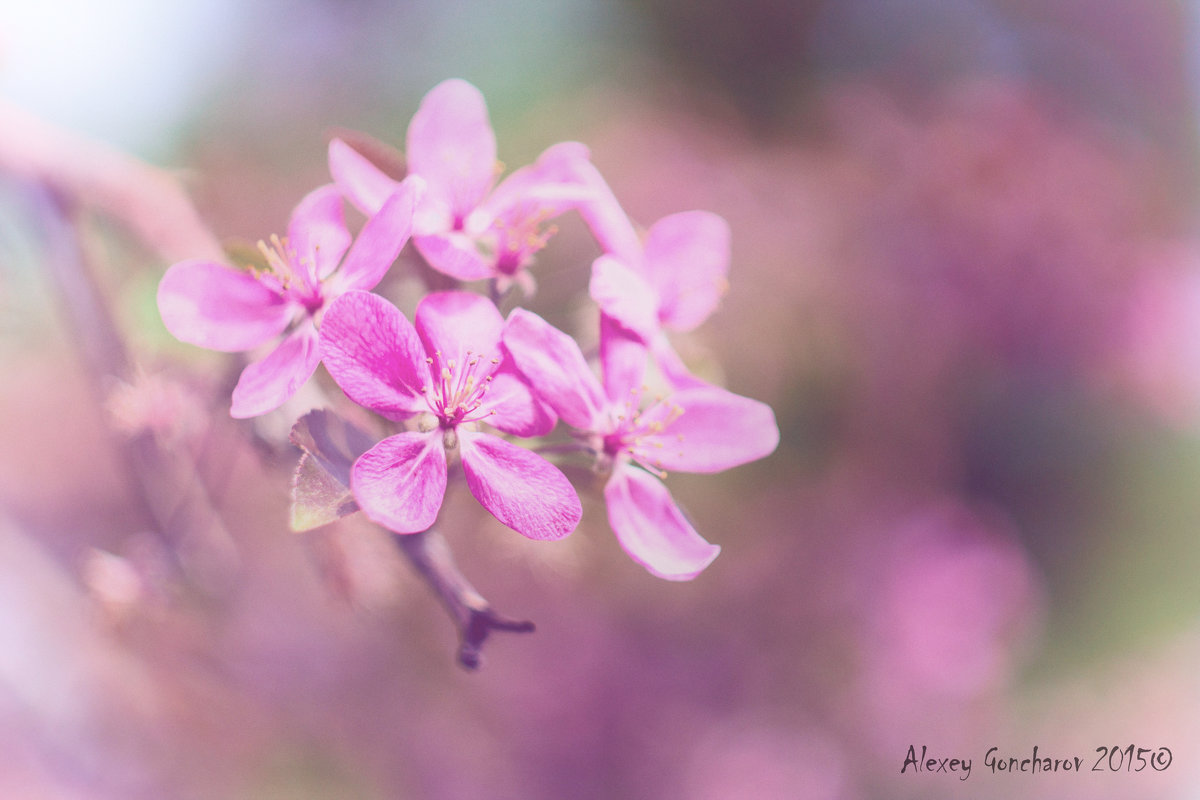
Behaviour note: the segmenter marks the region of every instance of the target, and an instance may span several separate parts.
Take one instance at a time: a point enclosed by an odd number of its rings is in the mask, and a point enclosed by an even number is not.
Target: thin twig
[[[478,668],[482,661],[481,647],[492,631],[527,633],[535,630],[534,622],[511,620],[499,615],[458,569],[448,544],[442,535],[433,528],[421,533],[395,535],[398,545],[420,575],[431,587],[442,604],[455,620],[460,634],[458,661],[463,667],[473,670]]]

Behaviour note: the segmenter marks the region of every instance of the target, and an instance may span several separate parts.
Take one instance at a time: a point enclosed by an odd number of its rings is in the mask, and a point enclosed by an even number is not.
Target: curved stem
[[[460,571],[447,542],[439,532],[432,528],[421,533],[396,535],[396,540],[403,553],[421,576],[431,587],[458,627],[460,638],[458,661],[465,669],[476,670],[482,663],[482,646],[493,631],[524,633],[535,631],[534,622],[512,620],[499,615]]]

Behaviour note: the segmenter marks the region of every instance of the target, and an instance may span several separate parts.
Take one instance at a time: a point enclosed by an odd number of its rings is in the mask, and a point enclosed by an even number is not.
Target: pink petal
[[[659,469],[701,473],[717,472],[762,458],[774,451],[779,441],[779,432],[773,411],[764,403],[712,386],[680,390],[641,415],[642,426],[662,425],[662,432],[645,435],[631,453],[634,457]]]
[[[587,147],[578,142],[563,142],[546,149],[534,164],[520,168],[509,175],[485,199],[478,210],[489,219],[514,215],[537,215],[548,220],[594,197],[595,189],[580,176],[589,168]]]
[[[249,365],[244,369],[232,394],[231,416],[238,418],[249,418],[267,413],[277,408],[293,396],[314,372],[320,360],[317,332],[311,320],[305,320],[266,357]]]
[[[643,340],[611,317],[602,313],[600,323],[600,356],[605,393],[611,403],[621,406],[629,402],[631,396],[641,389],[648,361],[648,349]]]
[[[299,263],[313,270],[310,274],[313,283],[328,276],[336,269],[351,242],[351,236],[345,225],[342,195],[335,185],[330,184],[314,190],[304,197],[293,211],[289,224],[288,235],[289,249],[294,250]]]
[[[726,290],[730,258],[730,229],[724,218],[708,212],[692,211],[674,214],[661,219],[648,230],[644,245],[644,268],[647,276],[656,288],[660,301],[659,316],[663,324],[680,331],[688,331],[702,323],[715,309]]]
[[[484,296],[462,291],[429,293],[420,301],[415,312],[415,325],[427,353],[435,359],[434,369],[438,371],[452,359],[459,368],[468,361],[468,356],[490,359],[501,357],[500,342],[504,321],[494,304]],[[492,369],[480,370],[476,373],[482,381]]]
[[[698,534],[677,506],[666,487],[655,477],[638,468],[625,466],[616,469],[605,486],[604,492],[610,525],[623,548],[632,558],[656,576],[669,580],[690,580],[708,566],[720,552],[720,547],[709,543]]]
[[[371,215],[377,213],[390,196],[399,188],[400,183],[387,175],[366,158],[343,141],[335,138],[330,142],[328,154],[329,169],[334,181],[347,200],[364,214]]]
[[[602,389],[574,339],[551,325],[533,312],[518,308],[510,313],[503,334],[504,343],[515,365],[526,377],[539,397],[571,426],[584,431],[597,431],[602,421],[602,411],[606,405]]]
[[[438,84],[425,96],[407,131],[407,156],[410,174],[419,174],[428,181],[433,192],[447,196],[454,214],[460,220],[481,202],[493,184],[496,167],[496,140],[490,123],[484,98],[477,88],[463,80],[451,79]]]
[[[577,208],[604,252],[612,255],[624,263],[640,265],[642,248],[636,229],[599,172],[590,162],[576,163],[577,173],[581,181],[590,188],[588,199]]]
[[[391,419],[402,419],[429,409],[423,389],[429,382],[429,373],[424,350],[413,326],[397,308],[379,295],[360,291],[353,291],[342,295],[328,307],[321,324],[321,347],[326,368],[345,393],[355,402]]]
[[[495,273],[494,264],[480,253],[473,239],[462,233],[455,232],[447,234],[420,235],[413,237],[414,245],[431,267],[444,274],[462,281],[473,281],[492,277]]]
[[[369,290],[376,286],[396,259],[410,235],[414,208],[425,184],[419,177],[411,176],[401,183],[395,194],[389,197],[380,210],[367,221],[348,253],[337,276],[336,293],[348,290]]]
[[[482,408],[492,411],[482,421],[504,432],[521,437],[541,436],[553,429],[557,419],[549,408],[536,398],[526,380],[516,369],[511,358],[505,358],[492,374]]]
[[[447,483],[447,462],[440,429],[426,433],[404,432],[384,439],[357,459],[352,467],[351,483],[354,496],[366,516],[374,522],[398,533],[413,533],[426,530],[434,524],[443,500]]]
[[[618,321],[625,327],[641,336],[645,341],[649,341],[658,331],[658,311],[659,299],[657,293],[650,283],[632,268],[611,256],[601,256],[594,261],[588,292],[604,313]]]
[[[158,286],[157,301],[163,322],[170,333],[183,342],[219,351],[239,351],[252,349],[281,334],[298,308],[245,271],[241,271],[210,261],[190,260],[175,264],[166,271]]]
[[[654,355],[655,361],[664,377],[673,388],[678,389],[709,386],[710,384],[692,375],[672,346],[665,333],[660,331],[651,342],[651,350]]]
[[[459,438],[464,474],[470,491],[485,508],[504,524],[530,538],[541,540],[557,540],[572,532],[583,514],[579,499],[570,483],[563,473],[540,456],[492,435],[471,432],[459,429]]]

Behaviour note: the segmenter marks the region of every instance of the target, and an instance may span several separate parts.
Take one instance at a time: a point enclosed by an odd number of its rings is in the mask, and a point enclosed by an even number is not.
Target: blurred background
[[[1200,240],[1197,236],[1197,5],[1183,0],[516,0],[498,5],[449,0],[182,0],[8,2],[0,12],[0,798],[829,798],[1200,798]],[[462,492],[450,496],[441,523],[465,573],[503,614],[537,622],[534,635],[497,634],[474,674],[455,665],[455,626],[386,535],[357,516],[301,535],[287,530],[288,486],[298,453],[286,443],[294,407],[246,425],[225,414],[237,360],[175,343],[158,322],[154,287],[171,261],[281,231],[296,200],[327,178],[325,151],[330,135],[360,130],[398,148],[422,94],[445,77],[464,77],[482,89],[509,169],[561,140],[580,140],[638,223],[696,207],[725,215],[734,230],[731,287],[721,311],[676,346],[703,374],[775,407],[783,442],[771,458],[716,476],[671,476],[668,486],[723,555],[693,583],[660,582],[629,561],[608,531],[597,486],[584,484],[585,523],[562,543],[532,543],[500,526]],[[581,308],[595,246],[569,217],[536,266],[534,309],[567,322]],[[1042,756],[1082,758],[1083,774],[992,774],[984,754],[1029,758],[1036,744]],[[1169,768],[1114,772],[1100,750],[1171,748]],[[902,771],[910,745],[932,757],[972,759],[971,777]],[[191,209],[144,163],[167,171],[199,209]]]

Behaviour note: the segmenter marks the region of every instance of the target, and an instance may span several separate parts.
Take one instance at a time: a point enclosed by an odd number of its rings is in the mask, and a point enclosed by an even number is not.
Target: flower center
[[[526,206],[514,213],[505,215],[494,223],[492,230],[495,238],[496,271],[506,275],[514,275],[527,265],[535,253],[545,247],[549,240],[557,231],[557,227],[546,223],[552,214],[547,208]]]
[[[311,258],[301,257],[285,238],[273,234],[268,242],[260,240],[257,245],[266,262],[265,270],[254,272],[256,279],[288,299],[303,305],[310,314],[316,313],[324,303],[319,290],[320,282],[316,273],[316,267]]]
[[[484,408],[483,403],[492,380],[492,373],[501,360],[473,353],[467,350],[461,362],[456,359],[444,360],[440,350],[433,357],[427,358],[433,383],[431,387],[426,387],[425,392],[431,408],[439,419],[442,428],[452,428],[461,423],[481,420],[493,413],[492,409]]]
[[[615,410],[613,430],[600,438],[600,448],[607,457],[616,460],[624,454],[660,477],[666,477],[657,454],[665,445],[666,440],[662,434],[684,413],[684,409],[669,398],[658,398],[644,410],[639,410],[642,394],[646,391],[646,387],[632,389],[628,400]]]

